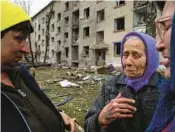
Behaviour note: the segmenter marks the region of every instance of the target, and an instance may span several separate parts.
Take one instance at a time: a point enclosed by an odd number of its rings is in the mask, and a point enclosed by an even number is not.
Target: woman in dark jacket
[[[133,31],[125,35],[121,44],[121,60],[123,69],[123,73],[116,76],[108,77],[104,83],[102,87],[101,91],[97,97],[93,106],[89,110],[86,115],[85,119],[85,123],[84,127],[86,132],[117,132],[115,131],[122,132],[143,132],[147,127],[151,119],[154,112],[157,101],[159,97],[159,89],[158,87],[161,82],[163,78],[161,75],[156,72],[156,70],[159,65],[159,56],[156,50],[156,45],[155,39],[150,36],[146,34]]]
[[[167,79],[163,84],[161,87],[161,97],[159,101],[158,105],[152,120],[146,132],[175,132],[175,13],[174,15],[175,9],[175,2],[173,1],[165,1],[165,7],[163,2],[158,2],[158,5],[160,5],[160,7],[164,7],[163,12],[161,18],[157,19],[156,21],[157,29],[159,32],[158,37],[160,37],[160,38],[157,43],[157,47],[160,52],[162,52],[163,57],[166,58],[164,63],[166,68],[165,74],[167,78]],[[159,28],[160,26],[164,28]]]
[[[33,29],[30,22],[31,18],[27,14],[22,8],[9,1],[0,1],[1,9],[1,22],[0,26],[1,36],[1,131],[4,132],[64,132],[67,127],[71,132],[75,132],[75,125],[73,120],[69,116],[62,112],[57,110],[47,96],[42,92],[34,78],[31,76],[24,66],[17,63],[22,59],[24,54],[30,53],[30,49],[28,44],[26,40],[29,35],[33,32]]]

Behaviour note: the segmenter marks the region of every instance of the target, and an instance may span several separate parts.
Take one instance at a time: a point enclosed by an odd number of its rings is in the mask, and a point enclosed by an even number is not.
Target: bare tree
[[[30,15],[30,9],[33,1],[31,0],[26,0],[28,1],[24,0],[14,0],[14,4],[15,3],[19,5],[25,10],[28,15]],[[30,48],[31,60],[31,62],[29,59],[27,55],[25,53],[24,57],[25,55],[25,60],[30,63],[34,64],[34,57],[32,48],[31,43],[31,38],[29,34],[28,40]]]
[[[24,0],[14,0],[14,2],[22,7],[26,12],[27,13],[30,15],[30,8],[31,6],[33,1],[31,0],[26,0],[28,1]]]
[[[50,4],[50,9],[48,13],[46,15],[46,42],[45,51],[43,63],[46,64],[47,54],[48,50],[49,50],[50,36],[50,24],[51,18],[52,18],[54,14],[53,13],[53,0]]]

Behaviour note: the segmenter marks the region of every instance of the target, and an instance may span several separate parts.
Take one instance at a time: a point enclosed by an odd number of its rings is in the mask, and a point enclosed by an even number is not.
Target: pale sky
[[[41,10],[41,9],[47,5],[51,0],[10,0],[14,2],[15,1],[31,1],[32,3],[31,7],[30,8],[30,15],[31,17]]]
[[[31,10],[30,15],[31,16],[35,15],[35,14],[48,4],[51,0],[32,0],[32,2],[31,9],[29,10]]]

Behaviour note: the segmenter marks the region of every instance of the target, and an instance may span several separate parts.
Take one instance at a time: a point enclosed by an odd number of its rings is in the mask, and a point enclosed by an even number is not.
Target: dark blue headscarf
[[[121,51],[123,51],[123,47],[125,42],[126,42],[127,38],[132,37],[132,36],[135,37],[139,38],[144,44],[145,45],[146,59],[146,67],[143,75],[139,77],[135,78],[131,78],[125,77],[125,80],[128,86],[129,86],[136,92],[140,90],[145,85],[147,85],[151,77],[158,67],[159,65],[159,55],[156,49],[156,40],[152,37],[147,34],[138,32],[137,31],[134,31],[127,33],[124,37],[121,44]],[[123,57],[123,52],[121,52],[121,62],[123,68],[122,55]]]
[[[162,94],[160,99],[156,110],[151,122],[150,123],[149,127],[147,128],[146,132],[160,132],[171,122],[172,122],[169,127],[168,130],[168,132],[175,132],[175,12],[173,16],[172,26],[170,48],[170,59],[171,79],[169,80],[165,80],[165,81],[162,87]]]

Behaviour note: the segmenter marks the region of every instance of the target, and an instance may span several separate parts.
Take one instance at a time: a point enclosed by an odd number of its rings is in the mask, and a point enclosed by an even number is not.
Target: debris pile
[[[43,92],[45,92],[47,95],[52,101],[54,105],[67,113],[70,117],[75,118],[76,118],[77,127],[79,128],[77,132],[81,132],[80,129],[83,128],[84,117],[89,108],[92,104],[100,89],[103,83],[103,82],[107,76],[117,74],[118,70],[111,65],[107,66],[93,66],[77,68],[68,67],[64,66],[54,67],[41,68],[41,67],[36,69],[37,75],[36,73],[36,78]],[[100,68],[105,70],[103,70],[99,71]]]

